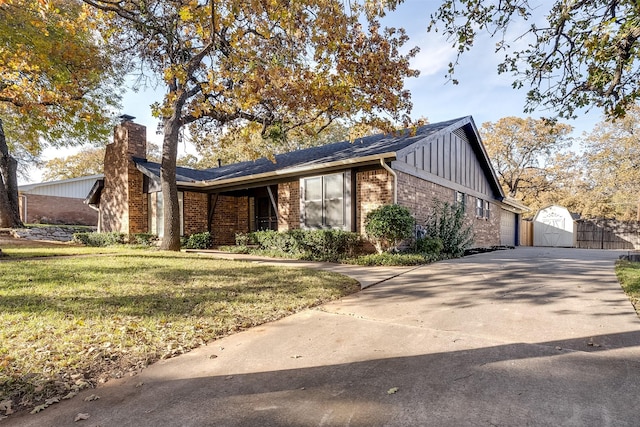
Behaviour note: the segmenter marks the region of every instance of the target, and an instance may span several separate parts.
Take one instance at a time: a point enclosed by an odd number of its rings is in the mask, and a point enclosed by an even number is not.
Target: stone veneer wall
[[[299,180],[295,180],[278,184],[278,231],[286,231],[292,229],[296,229],[300,228],[300,185]]]
[[[236,233],[245,233],[249,232],[249,202],[248,197],[237,197],[220,195],[217,200],[214,210],[211,226],[214,245],[231,245],[235,244],[235,237]]]
[[[104,232],[115,231],[131,234],[146,232],[148,228],[147,213],[148,209],[146,196],[143,192],[143,174],[137,170],[131,158],[133,156],[145,158],[146,154],[146,127],[141,125],[128,121],[116,126],[114,133],[114,141],[106,147],[104,166],[105,179],[100,201],[100,222],[99,229]]]
[[[56,226],[48,226],[46,227],[37,227],[17,229],[11,229],[9,233],[12,237],[21,239],[30,240],[50,241],[67,242],[72,241],[74,233],[93,231],[95,231],[95,227],[80,227],[64,226],[60,227]]]
[[[454,202],[455,194],[454,190],[402,172],[397,172],[398,178],[398,203],[410,209],[415,215],[417,224],[424,224],[428,213],[435,200],[452,203]],[[476,197],[467,195],[466,206],[466,221],[472,225],[475,235],[475,247],[486,247],[500,245],[500,222],[501,210],[498,205],[491,203],[489,219],[477,218],[475,214]]]

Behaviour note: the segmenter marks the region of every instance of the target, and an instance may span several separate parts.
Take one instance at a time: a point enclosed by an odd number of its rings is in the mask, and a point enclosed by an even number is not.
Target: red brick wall
[[[469,197],[470,201],[467,211],[467,214],[473,218],[473,227],[475,235],[475,247],[484,247],[497,246],[501,244],[500,234],[501,210],[498,205],[490,202],[490,208],[489,219],[481,218],[477,218],[475,214],[476,201],[476,197]],[[488,199],[482,199],[486,201]]]
[[[205,232],[208,230],[207,225],[208,212],[207,211],[207,203],[208,195],[203,193],[184,192],[183,197],[183,210],[184,232],[187,235],[197,233]]]
[[[373,170],[356,172],[356,231],[364,235],[364,227],[366,215],[373,210],[383,205],[393,203],[393,177],[383,168]]]
[[[292,229],[296,229],[300,228],[300,184],[298,180],[278,184],[278,231],[286,231]]]
[[[222,195],[218,197],[214,210],[211,227],[213,236],[213,245],[230,245],[235,244],[235,234],[249,232],[249,214],[248,197],[240,197],[224,196]]]
[[[79,225],[96,226],[98,222],[98,212],[87,205],[83,203],[83,199],[32,194],[20,194],[20,208],[23,221],[27,223],[37,223],[58,224]],[[26,208],[26,218],[25,215],[25,206]]]
[[[118,231],[130,234],[147,231],[148,225],[147,214],[148,210],[146,196],[142,190],[143,176],[141,172],[137,170],[130,158],[134,156],[145,158],[146,152],[146,127],[130,122],[125,122],[115,127],[113,143],[107,145],[104,164],[105,182],[100,201],[101,231]]]
[[[430,208],[435,200],[452,203],[454,202],[455,194],[454,190],[422,179],[402,172],[397,172],[398,178],[398,204],[408,207],[415,215],[418,224],[424,224]],[[476,198],[467,194],[466,207],[466,222],[472,225],[475,235],[475,247],[486,247],[500,244],[500,208],[491,202],[490,216],[489,220],[482,218],[476,218]]]

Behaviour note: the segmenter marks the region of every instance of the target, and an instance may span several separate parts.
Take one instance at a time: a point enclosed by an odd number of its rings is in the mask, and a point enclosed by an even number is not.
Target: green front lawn
[[[615,271],[623,289],[628,296],[635,309],[639,316],[640,314],[640,263],[624,261],[617,262]]]
[[[357,291],[359,287],[354,280],[330,272],[268,266],[214,259],[188,254],[138,250],[95,256],[0,261],[0,403],[12,400],[12,408],[31,408],[47,399],[72,395],[78,390],[139,369],[159,359],[175,356],[224,335],[283,317],[295,312]]]

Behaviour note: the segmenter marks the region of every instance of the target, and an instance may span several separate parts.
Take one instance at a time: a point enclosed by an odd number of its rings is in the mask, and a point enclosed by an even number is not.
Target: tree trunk
[[[4,132],[2,119],[0,119],[0,228],[22,228],[23,224],[20,217],[19,206],[17,178],[17,161],[10,155]]]
[[[164,118],[164,133],[161,166],[161,189],[163,197],[163,213],[164,235],[160,246],[162,250],[180,251],[180,217],[176,176],[176,168],[178,141],[180,128],[180,119],[179,114],[180,108],[176,108],[172,116]]]

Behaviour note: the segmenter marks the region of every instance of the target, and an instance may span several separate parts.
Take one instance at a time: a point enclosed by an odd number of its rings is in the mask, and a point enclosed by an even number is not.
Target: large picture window
[[[306,178],[301,180],[303,192],[302,196],[303,220],[304,227],[311,228],[334,228],[347,229],[349,222],[349,185],[348,174],[344,173],[335,174]]]

